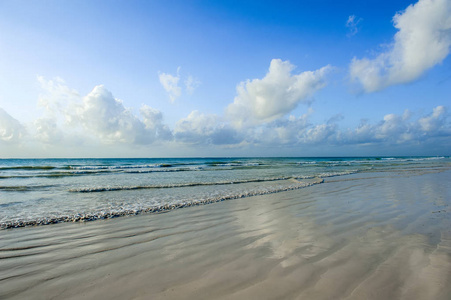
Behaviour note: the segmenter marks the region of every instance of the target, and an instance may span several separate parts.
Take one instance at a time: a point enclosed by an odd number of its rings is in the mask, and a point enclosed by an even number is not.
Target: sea
[[[268,194],[304,188],[322,183],[328,178],[360,173],[447,168],[451,166],[451,157],[439,157],[328,157],[278,158],[190,158],[68,159],[0,159],[0,228],[5,229],[18,227],[44,225],[62,222],[81,222],[147,213],[161,213],[193,206],[235,199],[247,202],[251,196]]]

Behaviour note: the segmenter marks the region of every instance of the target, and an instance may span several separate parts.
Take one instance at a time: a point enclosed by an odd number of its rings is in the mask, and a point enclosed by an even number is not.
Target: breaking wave
[[[29,226],[45,225],[66,222],[82,222],[113,218],[130,215],[136,215],[144,213],[159,213],[194,206],[209,204],[223,201],[281,192],[299,189],[319,184],[325,181],[318,178],[317,180],[309,182],[304,182],[293,180],[292,184],[284,186],[271,186],[264,189],[256,190],[249,190],[244,192],[224,194],[219,196],[209,196],[194,200],[171,203],[160,205],[133,207],[121,206],[123,207],[114,207],[110,209],[91,212],[87,212],[47,217],[42,217],[30,220],[21,219],[11,220],[0,223],[0,228],[5,229]]]

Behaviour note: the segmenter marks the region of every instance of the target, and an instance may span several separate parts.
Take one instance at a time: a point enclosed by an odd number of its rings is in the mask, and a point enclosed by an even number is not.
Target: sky
[[[0,0],[0,158],[91,157],[342,156],[376,156],[451,155],[451,0],[387,1],[374,0],[362,1],[306,0],[292,1],[242,0],[217,1],[187,0],[148,1],[94,0]]]

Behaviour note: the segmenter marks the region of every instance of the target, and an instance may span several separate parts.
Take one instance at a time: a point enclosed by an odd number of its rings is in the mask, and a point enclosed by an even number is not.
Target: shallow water
[[[95,298],[124,299],[421,299],[448,299],[451,292],[451,212],[449,208],[451,197],[451,171],[440,168],[403,168],[396,171],[373,172],[326,178],[324,183],[301,189],[176,210],[170,213],[151,214],[85,223],[70,223],[5,230],[0,232],[0,299],[91,299]]]
[[[420,170],[449,167],[451,162],[450,158],[440,157],[406,157],[388,158],[367,157],[363,158],[225,158],[141,159],[14,159],[0,160],[0,228],[7,228],[47,224],[65,221],[91,220],[167,210],[201,204],[297,189],[320,183],[325,178],[340,176],[361,172],[388,171],[410,169]]]

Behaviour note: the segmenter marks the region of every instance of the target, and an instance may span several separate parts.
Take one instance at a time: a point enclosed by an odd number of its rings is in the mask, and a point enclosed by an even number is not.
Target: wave
[[[20,204],[24,203],[22,202],[14,201],[16,202],[0,203],[0,208],[4,208]]]
[[[439,157],[431,157],[415,158],[407,158],[403,160],[400,161],[423,161],[438,160],[445,159],[445,157],[441,156],[437,156]]]
[[[93,165],[81,166],[68,166],[69,169],[78,170],[109,170],[128,169],[132,169],[153,168],[167,168],[175,166],[171,164],[166,164],[160,163],[162,164],[155,164],[133,165],[115,165],[111,166],[105,165],[97,165],[91,166]]]
[[[201,166],[181,167],[175,168],[167,167],[170,165],[164,165],[164,166],[148,168],[143,166],[124,167],[120,166],[100,166],[92,167],[94,166],[79,167],[75,168],[71,167],[70,171],[43,172],[39,173],[29,173],[5,175],[0,176],[0,180],[3,179],[15,179],[38,178],[58,178],[72,176],[95,175],[105,175],[117,173],[136,174],[158,173],[173,172],[178,172],[201,171],[208,170]]]
[[[339,176],[349,175],[354,174],[360,172],[357,170],[346,170],[348,171],[335,172],[331,172],[321,173],[317,175],[317,177],[322,178],[332,177]]]
[[[231,163],[213,164],[208,163],[203,165],[201,164],[165,164],[145,165],[123,166],[88,166],[70,167],[71,170],[78,171],[80,170],[93,172],[91,174],[95,172],[113,172],[136,173],[142,173],[165,172],[175,172],[198,171],[210,169],[215,169],[243,167],[252,167],[262,165],[260,164],[255,164],[251,163],[247,164],[235,164]]]
[[[54,166],[9,166],[7,167],[0,167],[0,171],[7,170],[51,170],[57,168]]]
[[[11,192],[16,192],[31,191],[39,189],[46,189],[56,187],[53,185],[28,185],[24,186],[0,186],[0,191]]]
[[[419,161],[425,161],[446,159],[448,157],[442,156],[433,156],[431,157],[371,157],[351,158],[353,157],[345,158],[314,158],[310,160],[300,161],[296,162],[296,164],[301,165],[312,165],[317,164],[322,165],[320,164],[327,165],[339,165],[354,164],[377,163],[404,162]]]
[[[225,185],[240,184],[251,183],[266,182],[279,181],[293,179],[303,179],[314,178],[312,177],[275,177],[273,178],[250,179],[244,180],[221,181],[213,182],[200,182],[188,183],[170,184],[148,185],[124,186],[112,186],[96,187],[80,188],[70,189],[69,192],[89,193],[96,192],[124,191],[129,190],[154,189],[177,188],[203,186]]]
[[[42,173],[27,175],[14,175],[0,176],[0,179],[20,179],[39,178],[58,178],[76,176],[91,175],[95,175],[103,173],[107,173],[103,171],[75,171],[73,172],[58,172]],[[107,172],[110,173],[112,172]]]
[[[151,173],[155,173],[162,172],[160,173],[169,172],[179,172],[196,171],[200,171],[204,170],[204,168],[200,166],[198,166],[196,167],[176,168],[155,169],[145,170],[125,170],[122,172],[129,174],[138,174]]]
[[[152,189],[162,189],[179,188],[201,186],[207,186],[240,184],[266,182],[280,181],[293,179],[296,180],[301,180],[317,178],[323,178],[353,174],[358,172],[358,170],[346,170],[348,171],[326,172],[313,175],[293,176],[286,176],[248,179],[219,181],[211,182],[192,182],[184,183],[166,184],[144,185],[122,186],[107,186],[89,187],[73,188],[68,190],[69,192],[80,193],[93,193],[119,191]],[[69,176],[79,176],[87,174],[97,174],[99,173],[90,171],[76,173],[66,172],[35,175],[28,176],[24,175],[12,176],[2,176],[0,179],[33,178],[37,177],[42,178],[59,178]],[[55,187],[55,185],[13,185],[11,186],[0,186],[0,191],[9,192],[24,192]],[[154,171],[130,171],[126,173],[149,173]],[[160,172],[173,172],[184,171],[182,170],[175,170],[171,171],[157,171]]]
[[[291,185],[285,186],[275,186],[267,187],[264,189],[256,191],[255,190],[229,194],[218,196],[212,196],[197,200],[187,201],[146,207],[132,208],[124,208],[112,209],[105,211],[91,212],[57,216],[37,218],[33,220],[13,220],[0,223],[0,229],[6,229],[30,226],[35,226],[52,224],[64,222],[82,222],[113,218],[131,215],[136,215],[144,213],[159,213],[194,206],[204,205],[219,202],[249,197],[276,193],[286,191],[295,190],[323,183],[324,179],[318,178],[317,180],[310,182],[294,181]]]
[[[207,162],[206,165],[211,166],[257,166],[264,165],[263,163],[259,162],[248,162],[234,161],[230,162],[224,161],[215,161],[211,162]]]

